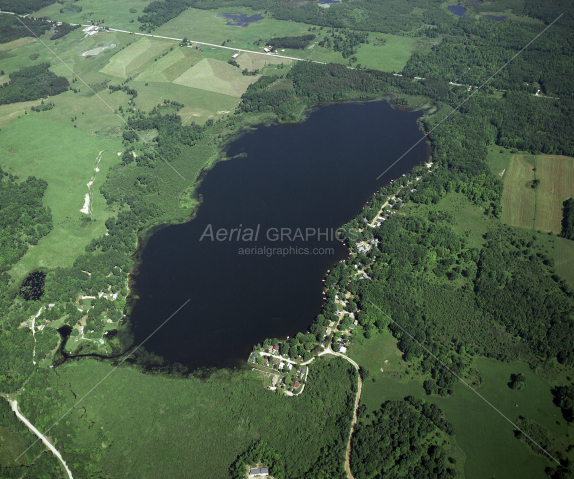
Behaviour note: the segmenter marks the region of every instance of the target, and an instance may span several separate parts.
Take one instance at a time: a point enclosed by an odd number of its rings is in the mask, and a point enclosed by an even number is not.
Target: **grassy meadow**
[[[107,209],[105,200],[98,190],[105,179],[109,167],[117,162],[117,152],[122,150],[121,140],[88,135],[83,131],[42,116],[44,112],[28,114],[3,129],[0,138],[3,170],[23,178],[34,176],[48,181],[48,187],[44,196],[44,204],[50,208],[53,216],[54,229],[35,246],[31,247],[21,260],[12,268],[11,273],[15,279],[23,278],[27,273],[38,268],[51,268],[70,265],[84,250],[93,237],[103,235],[106,231],[104,222],[111,213]],[[101,150],[111,150],[102,154],[93,185],[92,222],[87,225],[82,224],[81,219],[84,215],[80,211],[84,205],[85,195],[89,192],[87,184],[94,174],[94,163]]]
[[[124,0],[120,1],[110,0],[79,0],[75,1],[69,0],[64,0],[48,6],[33,14],[37,17],[48,17],[53,20],[71,23],[87,24],[89,20],[94,21],[104,20],[106,25],[110,27],[135,31],[139,31],[140,24],[136,18],[142,15],[142,10],[153,0]],[[136,10],[133,13],[129,10]]]
[[[377,410],[383,401],[401,399],[410,395],[435,403],[444,410],[448,418],[455,426],[457,444],[466,452],[465,467],[465,477],[472,479],[489,479],[496,477],[545,478],[544,468],[552,464],[514,437],[512,426],[473,391],[460,382],[455,387],[455,392],[451,397],[427,396],[422,386],[423,378],[415,377],[408,372],[409,364],[402,361],[395,340],[389,332],[376,333],[370,340],[355,341],[348,354],[357,362],[368,369],[372,377],[364,382],[361,403],[366,405],[369,411]],[[483,377],[483,383],[477,392],[511,420],[515,422],[521,414],[548,429],[555,440],[555,447],[564,451],[570,443],[568,436],[571,430],[563,419],[560,409],[553,404],[549,384],[523,362],[503,363],[495,360],[478,357],[474,359],[474,366]],[[512,390],[508,385],[510,375],[520,373],[526,375],[526,387],[521,391]]]

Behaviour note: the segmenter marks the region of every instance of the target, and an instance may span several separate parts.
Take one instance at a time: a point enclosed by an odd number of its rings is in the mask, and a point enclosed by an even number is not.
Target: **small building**
[[[239,53],[235,53],[235,54],[230,58],[235,59],[239,56]]]
[[[263,360],[264,363],[268,363],[268,358],[266,357],[264,357]]]
[[[264,467],[260,468],[250,469],[249,473],[249,477],[258,476],[265,476],[269,475],[269,470],[267,467]]]
[[[198,43],[195,48],[197,49],[195,50],[199,50],[201,47],[200,43],[199,45]]]
[[[278,351],[279,349],[279,345],[274,345],[273,348],[273,350]]]
[[[300,383],[297,381],[295,381],[294,385],[293,383],[293,388],[296,389],[300,386]]]
[[[270,51],[268,48],[264,47],[263,49],[265,53],[269,53]]]

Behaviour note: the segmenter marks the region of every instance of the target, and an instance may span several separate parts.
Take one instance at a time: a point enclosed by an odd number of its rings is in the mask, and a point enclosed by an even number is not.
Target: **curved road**
[[[30,422],[27,418],[22,415],[18,407],[16,399],[9,402],[12,409],[20,421],[21,421],[44,443],[61,462],[67,474],[69,479],[73,479],[72,473],[63,459],[59,451],[48,441],[46,437],[39,432]]]

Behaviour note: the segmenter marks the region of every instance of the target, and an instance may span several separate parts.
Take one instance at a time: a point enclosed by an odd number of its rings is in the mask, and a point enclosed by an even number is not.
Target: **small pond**
[[[466,12],[466,8],[461,5],[452,5],[447,7],[447,10],[454,14],[458,16],[462,16]]]
[[[218,18],[223,18],[227,19],[227,25],[232,26],[247,27],[251,23],[256,22],[265,18],[261,15],[257,14],[249,16],[245,14],[233,13],[223,13],[216,16]]]

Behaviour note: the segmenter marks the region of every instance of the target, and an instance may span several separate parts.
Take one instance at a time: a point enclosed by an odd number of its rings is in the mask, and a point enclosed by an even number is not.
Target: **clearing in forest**
[[[574,158],[563,156],[544,155],[536,157],[536,177],[541,180],[537,189],[536,208],[536,215],[534,227],[537,230],[559,234],[561,229],[563,202],[567,199],[574,196]]]
[[[205,58],[176,78],[174,83],[186,86],[223,94],[235,97],[240,97],[246,90],[248,86],[259,78],[259,75],[253,76],[244,76],[238,68],[222,61],[209,58]]]
[[[145,37],[133,43],[112,57],[106,66],[100,70],[102,73],[124,79],[128,78],[146,69],[154,60],[158,56],[172,46],[174,42],[156,40]]]
[[[502,222],[514,226],[559,234],[561,230],[562,212],[563,201],[574,196],[574,158],[562,156],[548,155],[533,156],[527,155],[513,155],[504,176],[504,189],[502,201]],[[536,189],[531,188],[530,183],[535,179],[541,181]]]
[[[527,184],[535,179],[533,168],[533,164],[521,155],[513,155],[510,160],[508,168],[505,173],[504,178],[504,187],[502,199],[502,222],[510,225],[529,229],[533,229],[536,203],[536,192]]]

